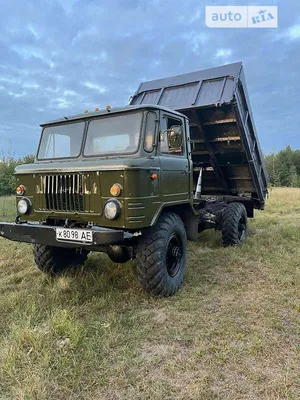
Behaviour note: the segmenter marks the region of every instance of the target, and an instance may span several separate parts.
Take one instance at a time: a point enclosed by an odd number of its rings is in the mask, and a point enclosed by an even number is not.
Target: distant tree
[[[298,175],[300,176],[300,150],[295,150],[293,153],[292,158],[294,166],[295,164],[296,170]]]
[[[297,173],[297,170],[295,165],[293,165],[291,166],[290,175],[290,179],[291,185],[289,186],[296,187],[300,187],[300,177]]]
[[[29,155],[22,158],[16,158],[11,155],[5,156],[3,155],[0,159],[0,196],[14,194],[15,192],[15,182],[14,171],[17,165],[31,163],[35,160],[33,155]]]
[[[285,148],[277,153],[273,152],[265,156],[265,162],[269,177],[269,183],[275,186],[281,186],[300,187],[300,150],[293,150],[289,145]]]
[[[293,164],[292,156],[292,152],[293,152],[290,146],[289,146],[285,149],[280,151],[277,156],[278,166],[278,171],[279,179],[281,186],[291,186],[291,168]]]
[[[274,185],[276,180],[276,169],[277,165],[276,158],[276,154],[277,153],[273,152],[270,154],[265,156],[265,160],[266,166],[268,172],[269,180],[270,184]]]

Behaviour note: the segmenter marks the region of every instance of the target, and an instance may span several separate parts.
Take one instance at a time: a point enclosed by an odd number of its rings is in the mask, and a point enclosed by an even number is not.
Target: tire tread
[[[45,245],[35,244],[33,250],[35,263],[40,270],[46,274],[53,276],[58,275],[62,272],[71,267],[83,265],[87,258],[89,252],[84,252],[77,254],[75,249],[67,249]]]
[[[183,222],[177,214],[168,212],[161,215],[160,219],[155,226],[147,229],[141,239],[139,244],[136,249],[136,260],[138,279],[145,290],[156,296],[171,296],[177,291],[181,283],[183,275],[174,285],[169,285],[165,277],[163,258],[164,258],[166,242],[166,238],[170,231],[175,227],[183,236],[183,241],[185,244],[184,253],[184,257],[186,257],[186,234]]]
[[[241,217],[244,216],[246,224],[247,229],[247,215],[245,207],[243,204],[237,202],[231,203],[224,209],[222,217],[222,240],[224,247],[233,246],[240,244],[241,242],[238,236],[238,225]]]

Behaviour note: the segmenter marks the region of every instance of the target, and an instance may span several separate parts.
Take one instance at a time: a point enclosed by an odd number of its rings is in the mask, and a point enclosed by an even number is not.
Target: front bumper
[[[98,227],[87,228],[93,232],[93,242],[89,244],[87,243],[78,242],[56,241],[56,227],[54,226],[42,225],[34,223],[12,223],[0,222],[0,236],[13,241],[36,244],[40,244],[58,247],[75,248],[97,249],[97,246],[104,246],[112,244],[118,244],[132,238],[134,235],[128,232],[121,230]]]

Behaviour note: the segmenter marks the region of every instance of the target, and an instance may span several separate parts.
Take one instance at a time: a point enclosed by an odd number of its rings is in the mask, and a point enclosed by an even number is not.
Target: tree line
[[[294,150],[289,146],[283,150],[265,155],[265,160],[269,178],[269,184],[275,186],[300,187],[300,150]],[[22,158],[18,158],[12,155],[5,156],[3,155],[0,159],[0,196],[15,194],[15,181],[13,173],[16,166],[22,164],[31,163],[35,160],[33,155],[28,155]]]
[[[17,165],[31,163],[35,160],[33,155],[28,155],[22,158],[18,158],[12,155],[5,156],[3,155],[0,159],[0,196],[15,194],[16,187],[15,185],[14,170]]]
[[[295,187],[300,187],[300,150],[293,150],[289,145],[285,149],[278,152],[272,152],[265,156],[265,160],[268,173],[269,177],[269,184],[274,186]]]

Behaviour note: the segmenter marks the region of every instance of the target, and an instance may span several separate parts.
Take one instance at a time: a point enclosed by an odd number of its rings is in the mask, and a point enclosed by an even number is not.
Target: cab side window
[[[181,129],[183,133],[183,125],[181,120],[172,118],[167,116],[164,116],[161,125],[161,133],[165,132],[164,133],[160,145],[161,153],[174,155],[181,156],[184,154],[184,141],[183,141],[177,145],[175,140],[173,143],[170,139],[170,135],[168,133],[173,130],[178,130],[179,126]]]

